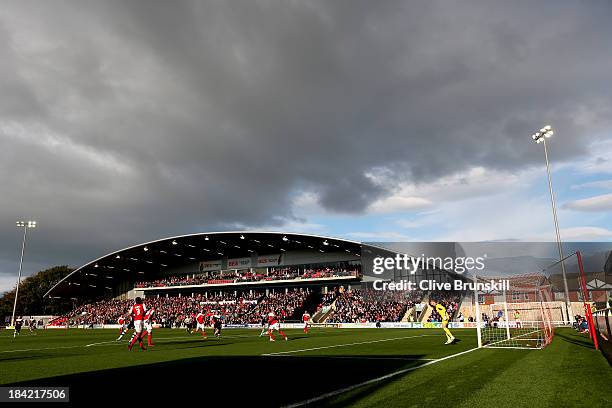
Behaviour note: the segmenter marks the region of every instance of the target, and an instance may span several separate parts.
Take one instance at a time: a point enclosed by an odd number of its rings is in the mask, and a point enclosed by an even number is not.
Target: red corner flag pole
[[[586,286],[586,282],[583,265],[582,259],[580,251],[576,252],[580,274],[580,285],[582,290],[585,313],[587,321],[589,328],[589,332],[594,344],[595,349],[599,350],[597,336],[595,332],[595,328],[592,313],[590,304],[587,302],[588,298],[588,291]]]

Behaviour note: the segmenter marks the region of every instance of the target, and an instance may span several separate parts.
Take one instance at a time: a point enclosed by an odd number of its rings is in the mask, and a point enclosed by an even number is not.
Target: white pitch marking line
[[[391,356],[387,357],[381,356],[382,357],[362,356],[324,356],[324,358],[328,359],[352,359],[375,360],[390,360],[413,361],[431,361],[436,359],[430,358],[421,358],[399,357],[395,357]]]
[[[288,354],[310,351],[333,348],[341,347],[345,347],[357,345],[368,344],[398,340],[431,336],[438,336],[436,335],[425,334],[421,335],[409,336],[383,339],[351,343],[334,345],[317,347],[304,349],[285,351],[270,353],[261,354],[263,356],[272,356]]]
[[[170,337],[161,337],[155,339],[156,342],[160,342],[176,340],[181,339],[194,339],[196,340],[201,338],[194,334],[190,336]],[[103,345],[118,344],[124,345],[127,341],[119,341],[111,340],[113,341],[108,341],[96,343],[88,344],[83,347],[87,347],[99,345]],[[251,335],[235,335],[233,336],[223,336],[218,339],[220,340],[233,338],[254,337]],[[211,337],[211,339],[215,337]]]
[[[93,346],[106,344],[119,343],[119,341],[115,340],[111,340],[107,341],[95,343],[88,344],[83,347],[89,347]]]
[[[10,350],[6,350],[0,351],[0,353],[12,353],[19,352],[40,351],[46,350],[67,349],[84,347],[80,345],[76,345],[74,346],[68,346],[48,347],[44,348],[28,349]]]
[[[433,360],[417,366],[404,369],[379,377],[369,380],[334,391],[323,394],[319,396],[295,403],[284,406],[283,408],[293,408],[303,406],[335,396],[355,389],[367,385],[382,381],[412,371],[449,359],[477,350],[478,350],[478,347],[473,348],[441,358]]]

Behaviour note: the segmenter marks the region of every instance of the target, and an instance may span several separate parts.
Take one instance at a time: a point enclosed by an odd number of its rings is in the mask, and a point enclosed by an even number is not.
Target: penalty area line
[[[110,340],[108,341],[100,342],[88,344],[83,347],[89,347],[98,345],[109,344],[117,344],[117,343],[121,344],[120,341],[114,340]]]
[[[390,357],[382,356],[378,357],[368,356],[325,356],[326,359],[341,359],[364,360],[389,360],[412,361],[431,361],[437,359],[431,358],[422,358],[414,357],[416,358],[406,357],[398,357],[388,356]]]
[[[372,379],[356,384],[333,391],[309,399],[286,405],[282,408],[293,408],[307,405],[326,399],[348,392],[361,387],[382,381],[428,366],[456,357],[478,350],[478,346],[473,348],[437,359],[432,360],[420,365],[396,371],[389,374]]]

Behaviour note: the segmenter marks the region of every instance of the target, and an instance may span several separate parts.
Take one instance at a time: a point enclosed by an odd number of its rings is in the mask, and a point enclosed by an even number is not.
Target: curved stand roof
[[[51,288],[44,296],[57,297],[78,293],[97,292],[111,290],[118,281],[131,281],[146,280],[150,276],[164,271],[213,260],[239,258],[283,253],[293,251],[310,251],[321,254],[323,260],[325,253],[344,252],[351,256],[360,257],[363,244],[359,242],[324,236],[279,232],[249,231],[233,231],[229,232],[211,232],[174,236],[139,244],[115,251],[89,262],[70,273]]]

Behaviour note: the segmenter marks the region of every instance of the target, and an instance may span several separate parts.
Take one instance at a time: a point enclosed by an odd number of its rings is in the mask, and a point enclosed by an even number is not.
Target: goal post
[[[551,343],[554,332],[553,321],[553,309],[556,305],[552,298],[551,287],[546,277],[541,274],[535,273],[497,279],[504,279],[508,281],[507,289],[486,292],[478,291],[475,297],[477,304],[477,334],[479,338],[479,346],[493,348],[541,349]]]
[[[595,330],[595,326],[591,306],[589,302],[589,297],[582,258],[580,251],[577,251],[576,254],[579,268],[580,276],[580,286],[582,294],[585,314],[585,317],[587,321],[590,336],[593,342],[595,349],[599,349],[598,341],[597,336]]]

